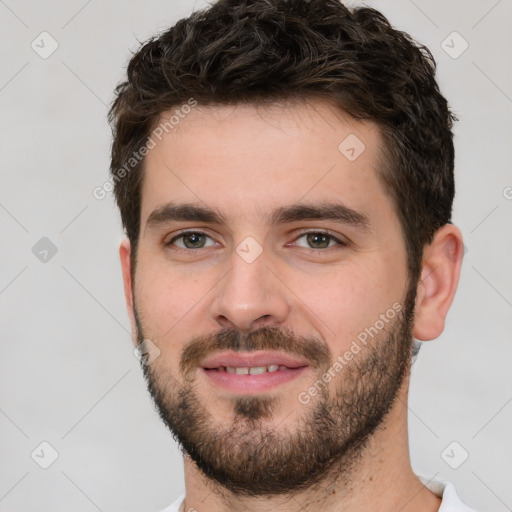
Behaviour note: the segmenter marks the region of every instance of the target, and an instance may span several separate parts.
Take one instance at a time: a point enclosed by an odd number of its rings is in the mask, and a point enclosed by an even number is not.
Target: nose
[[[222,328],[235,328],[241,331],[248,332],[263,327],[278,326],[286,321],[289,313],[289,301],[287,295],[287,288],[277,276],[277,272],[271,268],[264,252],[253,262],[247,262],[234,250],[231,260],[231,269],[215,289],[216,295],[211,307],[212,316]]]

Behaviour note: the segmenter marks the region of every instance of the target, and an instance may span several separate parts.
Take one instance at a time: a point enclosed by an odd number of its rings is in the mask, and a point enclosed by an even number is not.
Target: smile
[[[234,393],[243,394],[253,394],[268,391],[293,380],[306,371],[309,366],[305,366],[294,368],[289,368],[283,365],[270,365],[266,366],[246,367],[234,367],[204,368],[201,369],[209,382],[221,388]]]
[[[271,373],[288,369],[289,368],[283,365],[274,364],[266,366],[242,367],[221,366],[217,368],[212,368],[212,370],[216,370],[220,372],[226,372],[231,374],[244,375],[257,375],[265,373]]]

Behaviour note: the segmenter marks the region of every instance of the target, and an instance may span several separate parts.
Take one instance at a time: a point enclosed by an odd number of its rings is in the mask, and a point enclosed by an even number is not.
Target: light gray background
[[[110,133],[105,116],[115,85],[122,77],[130,55],[148,37],[206,4],[194,0],[142,1],[58,0],[43,2],[0,0],[0,108],[2,185],[0,189],[1,252],[0,277],[1,338],[0,403],[0,511],[158,511],[184,491],[182,461],[178,448],[154,412],[131,345],[117,250],[123,234],[112,196],[100,201],[93,198],[92,190],[108,178]],[[431,48],[438,62],[440,87],[461,119],[455,128],[457,193],[453,218],[463,231],[467,248],[459,289],[443,335],[436,341],[424,344],[413,370],[410,403],[410,439],[413,467],[418,473],[452,480],[464,500],[479,511],[512,511],[511,465],[512,383],[511,369],[512,291],[512,231],[510,227],[512,199],[511,151],[512,67],[510,56],[512,11],[511,0],[451,1],[402,0],[393,2],[374,1],[367,4],[382,10],[391,22]],[[49,442],[60,456],[48,469],[41,469],[30,456],[43,440]],[[43,30],[49,32],[60,46],[48,59],[42,59],[30,46]],[[469,43],[469,48],[455,60],[440,45],[455,30]],[[43,237],[48,237],[59,251],[44,264],[31,249]],[[467,451],[470,457],[457,469],[452,469],[440,455],[452,441],[459,443],[451,453],[451,464]],[[452,53],[461,50],[462,40],[448,38]],[[51,455],[44,447],[37,452],[40,462]]]

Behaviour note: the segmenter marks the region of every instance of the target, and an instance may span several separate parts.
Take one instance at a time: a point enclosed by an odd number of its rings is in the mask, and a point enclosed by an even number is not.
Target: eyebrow
[[[366,231],[370,229],[370,222],[368,216],[347,206],[340,202],[323,202],[319,203],[295,204],[278,208],[266,216],[267,223],[273,226],[297,221],[320,220],[331,220],[356,227]],[[147,218],[145,230],[152,229],[164,224],[172,222],[197,222],[222,225],[226,223],[226,218],[218,209],[206,207],[191,203],[178,203],[169,202],[153,211]]]

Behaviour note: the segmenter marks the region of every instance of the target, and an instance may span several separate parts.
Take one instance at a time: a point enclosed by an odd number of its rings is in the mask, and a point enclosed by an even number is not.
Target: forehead
[[[179,106],[162,116],[159,126],[168,128],[154,138],[155,146],[146,157],[141,209],[141,228],[153,211],[169,202],[199,204],[224,212],[223,218],[230,220],[230,216],[256,223],[258,219],[268,219],[268,212],[289,204],[341,201],[355,210],[366,210],[367,217],[393,207],[378,176],[381,164],[381,138],[377,127],[371,122],[357,121],[333,106],[321,101],[266,105],[223,105],[199,106],[179,112]],[[174,115],[173,123],[164,124]]]

